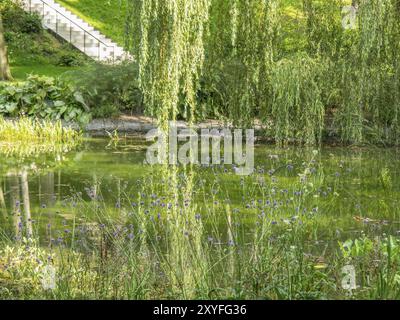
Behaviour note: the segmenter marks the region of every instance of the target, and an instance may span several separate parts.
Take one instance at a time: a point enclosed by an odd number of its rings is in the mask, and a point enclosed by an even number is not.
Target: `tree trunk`
[[[1,14],[0,15],[0,81],[4,81],[2,80],[8,81],[13,80],[10,69],[7,56],[7,49],[4,37],[4,31]]]

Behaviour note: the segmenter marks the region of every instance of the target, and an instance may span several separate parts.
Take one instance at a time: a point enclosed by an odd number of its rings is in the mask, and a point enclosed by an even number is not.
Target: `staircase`
[[[129,54],[126,53],[123,48],[119,46],[110,39],[107,38],[83,20],[53,0],[22,0],[24,9],[32,13],[36,13],[41,17],[44,28],[49,29],[60,37],[64,39],[89,57],[97,61],[109,63],[116,63],[122,60],[129,58]]]

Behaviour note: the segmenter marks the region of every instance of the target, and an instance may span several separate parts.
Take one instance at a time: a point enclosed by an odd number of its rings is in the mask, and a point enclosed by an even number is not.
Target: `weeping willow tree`
[[[325,71],[320,85],[322,100],[325,110],[334,113],[334,126],[338,129],[340,137],[346,143],[378,142],[399,143],[399,86],[400,0],[373,0],[343,1],[337,0],[325,2],[314,0],[303,0],[303,8],[306,26],[305,33],[307,40],[307,53],[312,57],[318,58]],[[340,13],[343,6],[351,4],[357,8],[357,28],[350,30],[344,30],[341,24]]]
[[[163,123],[169,119],[174,119],[178,115],[190,120],[200,117],[222,115],[238,123],[247,122],[265,106],[266,100],[268,76],[273,56],[273,41],[277,0],[140,0],[130,1],[127,28],[127,45],[132,51],[138,62],[140,70],[139,81],[144,94],[146,107],[149,114],[156,117]]]
[[[266,108],[270,94],[270,74],[275,48],[275,41],[278,28],[277,10],[278,4],[277,0],[266,1],[262,0],[214,0],[211,5],[210,24],[207,40],[204,82],[204,90],[210,98],[206,100],[205,108],[212,109],[214,114],[223,115],[229,120],[239,125],[249,125],[260,112]]]
[[[342,81],[340,85],[343,96],[343,103],[336,117],[335,123],[340,130],[342,140],[350,143],[371,142],[399,143],[399,109],[400,105],[399,92],[400,88],[399,81],[400,70],[399,66],[400,50],[400,0],[359,0],[358,18],[357,27],[351,48],[341,59],[338,64],[341,68]]]
[[[127,45],[133,52],[139,64],[139,83],[143,93],[147,112],[158,119],[161,125],[165,126],[168,120],[175,119],[180,111],[180,105],[183,110],[182,114],[189,120],[193,120],[193,115],[196,104],[196,93],[204,59],[204,34],[209,16],[210,0],[129,0],[128,5]]]
[[[219,118],[239,126],[249,126],[256,119],[261,119],[266,126],[270,128],[277,142],[283,143],[293,139],[301,143],[314,144],[321,142],[323,130],[327,128],[327,118],[334,119],[333,126],[343,142],[357,143],[366,141],[399,143],[400,73],[400,0],[334,0],[330,1],[310,0],[298,0],[297,5],[301,18],[286,30],[294,29],[300,45],[296,46],[296,54],[285,49],[280,31],[285,17],[282,9],[287,3],[281,0],[128,0],[127,45],[138,62],[140,87],[143,92],[147,113],[158,119],[164,129],[168,121],[180,117],[193,121],[209,118]],[[341,14],[342,6],[357,3],[357,29],[344,31]]]
[[[303,30],[302,40],[298,39],[299,43],[305,40],[306,44],[303,51],[285,56],[280,51],[278,56],[284,56],[279,60],[272,61],[268,66],[268,81],[264,82],[268,87],[263,93],[264,99],[268,99],[261,113],[263,121],[269,124],[269,131],[278,144],[293,142],[309,145],[321,143],[325,120],[325,106],[323,97],[322,82],[327,71],[331,57],[335,51],[335,46],[332,38],[336,38],[337,30],[336,24],[332,23],[338,21],[338,14],[329,15],[338,9],[337,3],[322,3],[311,0],[302,0],[302,24],[295,27]],[[279,24],[283,22],[278,19]]]
[[[343,34],[343,29],[341,21],[341,9],[350,2],[343,0],[332,0],[328,1],[306,0],[302,0],[302,6],[305,23],[305,35],[307,42],[306,47],[307,53],[311,56],[317,56],[328,57],[336,60],[343,46],[344,39]]]

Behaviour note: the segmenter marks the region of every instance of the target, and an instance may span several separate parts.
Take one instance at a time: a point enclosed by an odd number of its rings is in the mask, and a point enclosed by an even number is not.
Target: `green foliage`
[[[341,22],[341,10],[347,3],[343,0],[318,1],[312,0],[302,0],[305,19],[305,33],[307,41],[307,52],[311,55],[320,55],[327,56],[334,59],[339,55],[342,49],[343,36],[344,34]]]
[[[340,25],[341,21],[338,14],[333,13],[332,9],[339,8],[346,4],[342,1],[332,1],[323,5],[313,0],[304,0],[304,7],[307,19],[307,33],[309,41],[309,53],[320,55],[330,60],[328,73],[331,81],[320,84],[327,97],[332,98],[336,102],[334,125],[338,130],[342,141],[349,143],[361,143],[366,142],[375,143],[398,144],[399,123],[398,119],[399,93],[399,42],[400,38],[398,0],[387,0],[359,1],[359,8],[357,12],[357,29],[345,31]],[[325,107],[332,107],[326,100]]]
[[[137,58],[139,65],[139,85],[144,97],[147,113],[157,118],[164,127],[169,119],[175,119],[178,114],[178,106],[182,103],[184,109],[183,116],[193,121],[193,115],[196,104],[196,94],[200,75],[204,59],[204,37],[208,15],[210,0],[179,0],[175,1],[153,0],[128,1],[127,44]]]
[[[17,120],[6,120],[0,116],[0,137],[3,142],[11,142],[24,141],[28,140],[32,143],[48,142],[60,144],[64,143],[68,144],[70,142],[77,141],[81,138],[79,132],[68,128],[63,128],[60,121],[54,123],[50,121],[42,120],[33,120],[29,118],[23,117]]]
[[[45,68],[49,66],[71,66],[75,67],[84,65],[88,60],[84,55],[67,43],[60,41],[42,27],[41,18],[36,14],[29,13],[23,10],[17,1],[3,0],[0,3],[0,12],[4,25],[5,32],[4,36],[8,47],[9,57],[11,67],[20,66],[34,66],[39,65]]]
[[[354,240],[349,240],[340,245],[342,255],[347,262],[353,264],[360,271],[357,275],[358,283],[368,288],[370,295],[376,299],[398,299],[400,296],[399,283],[400,285],[400,240],[393,236],[389,236],[384,238],[380,238],[370,239],[366,237]]]
[[[34,119],[23,117],[12,120],[5,120],[0,114],[0,153],[8,159],[13,159],[14,163],[23,166],[26,158],[32,158],[44,154],[49,154],[53,153],[59,156],[79,146],[82,141],[82,133],[70,128],[63,127],[60,120],[56,121]]]
[[[322,64],[319,60],[314,60],[306,56],[302,57],[301,56],[286,60],[282,60],[275,64],[272,72],[271,81],[272,88],[271,107],[266,114],[266,118],[272,120],[273,126],[272,130],[275,132],[275,140],[279,143],[283,143],[289,139],[310,145],[314,145],[321,142],[324,125],[324,118],[325,108],[321,98],[321,91],[319,83],[322,72]]]
[[[389,191],[392,187],[392,180],[390,171],[386,166],[384,169],[383,167],[380,173],[380,177],[382,185],[384,189],[389,189]]]
[[[42,284],[44,279],[46,268],[52,264],[53,255],[48,253],[43,249],[37,246],[33,240],[24,238],[19,246],[10,246],[8,245],[0,249],[0,266],[7,266],[4,268],[0,268],[0,283],[3,283],[2,288],[0,291],[1,296],[8,296],[11,298],[14,293],[13,287],[24,294],[33,294],[43,290]]]
[[[4,27],[7,32],[18,32],[30,34],[40,33],[43,32],[42,24],[39,16],[35,14],[31,14],[24,11],[20,6],[19,1],[5,0],[0,0],[0,12],[2,16]]]
[[[57,54],[56,63],[57,66],[71,67],[76,67],[84,65],[84,64],[86,60],[82,55],[81,53],[75,50],[74,50],[66,44],[63,47]]]
[[[101,7],[96,14],[108,6],[121,10],[127,10],[126,43],[139,65],[130,64],[113,67],[98,67],[81,76],[81,84],[88,83],[84,95],[96,116],[111,116],[119,111],[144,112],[157,118],[162,124],[171,119],[180,118],[196,121],[211,117],[225,120],[239,126],[251,126],[254,120],[260,120],[264,126],[270,128],[273,136],[278,143],[293,141],[306,144],[321,143],[323,131],[338,138],[344,143],[400,144],[400,12],[397,0],[360,0],[357,15],[357,29],[343,30],[341,8],[351,2],[343,0],[322,1],[318,0],[285,1],[281,0],[212,0],[194,1],[172,0],[128,0],[117,3],[110,2]],[[79,54],[63,46],[55,46],[41,29],[38,18],[22,12],[9,1],[3,1],[0,7],[4,12],[7,40],[10,44],[11,62],[28,63],[38,62],[64,66],[77,66],[83,63]],[[77,4],[67,1],[60,1],[86,14],[96,5],[92,0]],[[24,48],[24,55],[19,51]]]
[[[192,14],[183,15],[185,4],[178,1],[128,1],[129,5],[127,24],[127,45],[138,59],[139,67],[139,85],[144,94],[145,108],[149,114],[163,121],[177,117],[198,120],[210,117],[221,118],[242,126],[250,125],[256,119],[261,119],[265,126],[272,126],[277,142],[295,141],[307,144],[321,143],[323,130],[336,135],[345,143],[368,143],[399,144],[400,68],[400,25],[398,0],[360,0],[357,15],[357,28],[349,30],[343,28],[341,10],[349,1],[341,0],[325,1],[313,0],[281,1],[211,0],[191,9],[199,10],[198,19],[193,19]],[[183,29],[194,36],[188,38]]]
[[[203,79],[203,90],[207,92],[208,98],[203,105],[206,110],[209,104],[216,107],[215,114],[221,114],[238,125],[251,125],[254,119],[260,115],[260,111],[266,109],[270,103],[266,97],[270,97],[270,73],[275,51],[275,40],[277,32],[277,1],[248,1],[244,0],[226,1],[219,1],[215,0],[211,2],[209,29],[206,40],[206,56]],[[232,19],[226,20],[227,15],[232,15]]]
[[[338,244],[340,245],[340,249],[342,254],[345,259],[360,258],[369,255],[372,251],[373,253],[374,245],[373,241],[367,238],[359,238],[361,239],[349,240],[348,240],[342,244]]]
[[[27,115],[45,119],[75,121],[81,124],[87,123],[90,119],[89,109],[80,91],[74,89],[72,85],[53,78],[36,76],[30,76],[25,83],[13,84],[8,84],[0,86],[0,114],[7,116]]]
[[[137,64],[129,62],[113,65],[94,65],[84,70],[71,73],[67,78],[73,82],[76,87],[82,90],[85,101],[90,108],[94,117],[106,117],[118,114],[120,112],[143,113],[143,98],[141,92],[138,87],[138,71]]]

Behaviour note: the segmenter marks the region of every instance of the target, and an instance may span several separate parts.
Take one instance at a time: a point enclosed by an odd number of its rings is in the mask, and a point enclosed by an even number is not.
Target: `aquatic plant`
[[[6,120],[2,117],[0,117],[0,139],[4,142],[22,142],[39,143],[43,142],[60,144],[77,141],[81,138],[80,132],[69,128],[63,127],[60,121],[53,122],[49,121],[34,120],[24,117],[14,120]]]
[[[48,120],[34,120],[30,118],[22,117],[18,119],[11,120],[7,120],[0,116],[0,152],[8,156],[15,155],[22,157],[44,153],[55,152],[55,151],[64,152],[68,151],[78,146],[82,141],[82,132],[70,128],[63,127],[60,121],[52,122]]]

